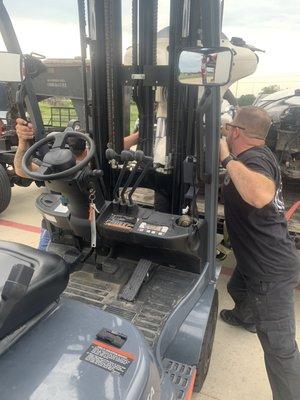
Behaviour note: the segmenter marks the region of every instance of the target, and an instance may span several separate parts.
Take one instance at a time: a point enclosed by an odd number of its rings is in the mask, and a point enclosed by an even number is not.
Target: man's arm
[[[238,161],[232,160],[227,165],[227,170],[236,188],[244,200],[251,205],[257,208],[262,208],[266,205],[272,201],[275,195],[275,182],[261,174],[251,170],[246,167],[245,165]]]
[[[33,126],[22,119],[18,118],[16,122],[16,130],[19,140],[18,145],[14,159],[14,166],[16,174],[24,178],[29,178],[24,172],[22,168],[22,160],[24,155],[26,151],[29,147],[29,143],[28,141],[34,138]],[[33,171],[37,171],[38,167],[35,163],[30,163],[29,169]]]
[[[124,137],[124,149],[127,150],[128,150],[133,146],[137,144],[139,137],[139,132],[136,132]]]
[[[275,193],[275,182],[260,173],[251,170],[239,161],[232,160],[227,165],[227,171],[237,190],[245,202],[257,208],[262,208],[273,200]],[[226,141],[221,138],[220,147],[220,161],[224,160],[230,153]]]

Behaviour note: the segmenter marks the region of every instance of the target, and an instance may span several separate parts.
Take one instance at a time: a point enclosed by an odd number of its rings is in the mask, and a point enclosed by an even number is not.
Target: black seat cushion
[[[0,327],[0,340],[17,329],[33,317],[42,311],[49,305],[58,298],[68,284],[69,274],[68,268],[63,259],[56,255],[38,250],[25,245],[3,241],[0,241],[0,295],[13,266],[17,264],[21,264],[34,267],[34,273],[27,290],[23,297],[18,300]],[[0,296],[0,301],[4,301]]]

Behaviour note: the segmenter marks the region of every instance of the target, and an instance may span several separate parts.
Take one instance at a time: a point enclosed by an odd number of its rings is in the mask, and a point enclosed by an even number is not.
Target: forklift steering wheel
[[[72,130],[68,130],[64,132],[55,132],[51,133],[44,138],[33,144],[24,154],[22,162],[22,166],[24,173],[33,179],[38,181],[55,180],[69,177],[79,171],[90,162],[95,153],[95,143],[88,135]],[[72,136],[80,137],[87,142],[89,149],[88,153],[84,159],[76,164],[75,158],[71,150],[67,146],[67,139]],[[43,146],[47,145],[51,142],[53,142],[52,146],[49,149],[44,156],[42,161],[40,160],[35,160],[35,162],[39,167],[37,171],[32,171],[28,168],[32,161],[32,158],[36,151]]]

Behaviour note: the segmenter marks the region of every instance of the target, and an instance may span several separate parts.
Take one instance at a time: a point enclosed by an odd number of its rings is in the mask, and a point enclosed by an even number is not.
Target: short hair
[[[76,136],[70,136],[67,140],[67,142],[71,150],[75,156],[79,156],[84,152],[86,148],[86,144],[85,140],[80,137]]]
[[[252,106],[248,106],[246,107],[242,107],[237,110],[237,113],[234,119],[234,123],[239,126],[245,128],[245,134],[250,137],[253,137],[265,140],[269,130],[272,122],[270,117],[266,111],[266,110],[258,107]]]

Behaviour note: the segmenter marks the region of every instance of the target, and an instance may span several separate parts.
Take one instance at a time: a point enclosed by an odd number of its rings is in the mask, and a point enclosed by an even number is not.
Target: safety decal
[[[116,215],[112,214],[105,222],[104,225],[112,229],[121,231],[128,232],[132,231],[134,227],[136,221],[135,218],[120,215]]]
[[[134,355],[102,342],[94,340],[90,346],[80,358],[80,359],[110,372],[116,374],[123,376],[126,372],[131,364],[135,359]]]

